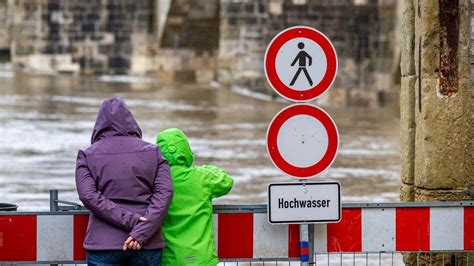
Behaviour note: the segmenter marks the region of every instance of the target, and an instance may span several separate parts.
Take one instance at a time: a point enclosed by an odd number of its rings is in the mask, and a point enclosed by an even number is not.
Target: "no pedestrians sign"
[[[336,52],[332,44],[324,34],[310,27],[299,26],[286,29],[273,38],[266,50],[264,62],[265,73],[268,81],[272,88],[281,96],[289,100],[299,102],[305,102],[315,99],[329,89],[334,81],[337,71],[337,57]]]

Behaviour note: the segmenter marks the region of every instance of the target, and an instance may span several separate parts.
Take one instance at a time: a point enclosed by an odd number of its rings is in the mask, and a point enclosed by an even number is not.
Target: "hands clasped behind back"
[[[140,250],[142,246],[141,245],[138,240],[134,239],[133,237],[129,236],[124,243],[123,248],[124,251],[128,250],[126,249],[135,250]],[[148,219],[142,216],[140,217],[139,218],[139,222],[148,222]]]

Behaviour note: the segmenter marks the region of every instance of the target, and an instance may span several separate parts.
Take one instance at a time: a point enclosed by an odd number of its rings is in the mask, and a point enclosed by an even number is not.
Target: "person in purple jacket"
[[[87,252],[87,261],[89,265],[160,265],[161,259],[161,249],[166,245],[160,231],[160,227],[169,207],[173,192],[173,188],[168,163],[162,156],[159,147],[146,142],[141,139],[142,133],[132,114],[121,99],[113,98],[103,102],[98,114],[92,135],[90,146],[84,150],[79,150],[76,165],[76,182],[79,198],[90,211],[89,221],[84,243],[84,247]]]

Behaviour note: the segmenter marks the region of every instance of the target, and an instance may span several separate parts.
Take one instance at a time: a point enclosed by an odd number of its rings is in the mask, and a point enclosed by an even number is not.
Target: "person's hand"
[[[141,244],[136,240],[133,237],[129,236],[125,242],[123,246],[123,250],[126,251],[127,249],[136,250],[140,250],[141,248]]]
[[[139,221],[142,222],[147,222],[148,220],[148,219],[142,216],[140,218],[139,216]]]

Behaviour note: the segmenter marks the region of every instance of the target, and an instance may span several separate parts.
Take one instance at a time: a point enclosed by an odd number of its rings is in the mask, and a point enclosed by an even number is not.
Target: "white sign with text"
[[[274,224],[323,223],[339,222],[341,218],[341,185],[337,182],[303,182],[299,183],[277,183],[269,184],[268,189],[268,219],[269,223]]]

